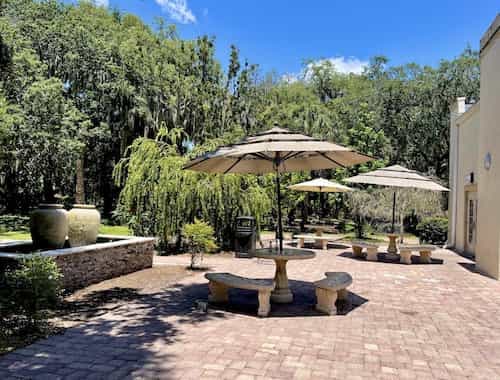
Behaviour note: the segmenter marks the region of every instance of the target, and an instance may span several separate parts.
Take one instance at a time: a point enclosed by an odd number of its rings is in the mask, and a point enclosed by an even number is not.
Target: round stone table
[[[287,276],[286,265],[289,260],[298,260],[311,259],[315,257],[315,253],[310,250],[287,248],[283,248],[282,252],[279,254],[277,248],[264,248],[255,250],[254,257],[265,259],[270,259],[274,260],[276,265],[275,280],[275,288],[271,294],[271,301],[278,303],[291,303],[293,300],[293,295],[289,287],[288,278]]]
[[[389,253],[385,256],[390,259],[394,259],[398,257],[397,252],[398,252],[396,240],[397,239],[399,235],[394,233],[392,233],[387,235],[389,239],[389,245],[388,243],[387,253]]]

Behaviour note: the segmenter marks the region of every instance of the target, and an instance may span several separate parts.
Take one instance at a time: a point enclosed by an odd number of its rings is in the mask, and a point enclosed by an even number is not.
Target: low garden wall
[[[79,247],[45,251],[39,252],[40,255],[53,257],[64,276],[62,280],[64,289],[71,290],[82,288],[91,284],[140,270],[152,267],[156,239],[139,237],[123,237],[100,235],[97,244]],[[13,265],[21,258],[29,257],[30,253],[18,253],[22,252],[29,252],[32,242],[13,242],[0,244],[0,271],[8,266]]]

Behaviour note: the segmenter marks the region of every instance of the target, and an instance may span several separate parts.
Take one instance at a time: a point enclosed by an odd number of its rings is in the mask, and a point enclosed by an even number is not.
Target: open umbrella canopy
[[[194,159],[185,165],[184,169],[213,173],[249,173],[260,174],[272,172],[276,172],[276,186],[278,209],[277,235],[279,242],[279,253],[283,252],[283,235],[281,211],[280,172],[284,172],[326,169],[351,166],[372,160],[372,158],[345,147],[328,142],[318,140],[308,136],[289,131],[276,125],[271,129],[252,137],[247,137],[238,143],[223,147]]]
[[[448,189],[426,177],[419,174],[415,171],[411,170],[399,165],[391,166],[345,179],[344,181],[350,183],[358,183],[369,184],[392,187],[421,189],[435,191],[450,191]]]
[[[345,167],[370,161],[372,158],[342,146],[332,143],[315,139],[305,135],[291,132],[286,129],[276,127],[252,137],[247,137],[238,143],[223,147],[194,159],[186,165],[185,169],[214,173],[246,173],[263,174],[277,171],[281,172],[304,171]]]
[[[311,192],[318,192],[322,193],[331,192],[349,192],[354,190],[351,188],[341,184],[327,180],[323,178],[317,178],[312,180],[289,186],[288,188],[293,190]]]
[[[437,191],[449,191],[449,189],[414,171],[398,165],[391,166],[345,179],[344,181],[350,183],[357,183],[378,185],[382,186],[400,188],[410,188]],[[396,190],[393,197],[392,226],[392,231],[394,232],[396,205]]]

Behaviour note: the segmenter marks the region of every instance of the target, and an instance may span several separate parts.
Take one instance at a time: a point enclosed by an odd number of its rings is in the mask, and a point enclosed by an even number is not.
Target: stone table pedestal
[[[397,239],[399,235],[397,234],[388,234],[389,241],[389,245],[388,245],[386,258],[391,259],[397,259],[398,257],[398,252],[396,240]]]
[[[289,287],[286,265],[289,260],[298,260],[311,259],[315,257],[315,253],[313,251],[300,249],[284,248],[282,252],[278,252],[278,248],[265,248],[263,249],[257,249],[254,256],[258,258],[274,260],[276,265],[275,280],[275,288],[271,293],[271,301],[278,303],[289,303],[293,302],[293,295]]]

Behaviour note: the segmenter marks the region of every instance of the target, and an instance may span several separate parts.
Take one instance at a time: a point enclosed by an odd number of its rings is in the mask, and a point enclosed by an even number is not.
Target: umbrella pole
[[[281,202],[280,181],[280,175],[278,170],[277,173],[276,182],[276,186],[278,201],[278,229],[279,249],[280,254],[283,250],[283,232],[282,221]]]
[[[395,233],[395,222],[396,204],[396,191],[394,191],[393,196],[393,202],[392,219],[392,233]]]
[[[281,253],[283,252],[283,236],[282,221],[281,202],[280,179],[279,167],[280,163],[280,154],[279,151],[276,155],[275,165],[276,175],[276,188],[278,204],[278,211],[277,215],[278,219],[277,230],[277,237],[279,241],[279,248],[278,252]]]

